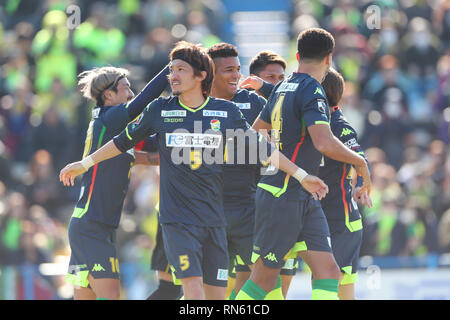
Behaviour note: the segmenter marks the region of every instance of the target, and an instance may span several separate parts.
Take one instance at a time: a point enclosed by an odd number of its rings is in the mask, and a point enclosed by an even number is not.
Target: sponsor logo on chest
[[[166,147],[179,147],[202,148],[219,148],[222,138],[222,134],[214,134],[192,133],[166,133]]]
[[[203,110],[203,116],[212,117],[218,117],[227,118],[227,111],[213,110]]]
[[[161,117],[186,117],[186,110],[161,110]]]

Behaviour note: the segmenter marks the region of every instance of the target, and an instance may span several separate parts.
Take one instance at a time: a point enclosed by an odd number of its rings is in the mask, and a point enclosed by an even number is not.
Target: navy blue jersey
[[[327,219],[342,219],[347,216],[354,210],[358,209],[352,198],[353,189],[352,182],[353,175],[352,172],[352,165],[334,160],[324,156],[319,172],[319,177],[329,186],[329,192],[325,198],[321,200],[322,205],[324,208],[329,206],[332,201],[334,207],[337,206],[336,201],[342,204],[343,210],[326,210]],[[331,129],[334,135],[345,145],[365,158],[365,156],[358,142],[356,132],[345,118],[341,110],[339,108],[331,114]]]
[[[256,189],[256,185],[259,174],[258,166],[250,164],[236,164],[238,159],[235,159],[234,164],[225,164],[223,169],[224,173],[223,177],[224,181],[223,195],[225,208],[232,207],[247,207],[254,204],[254,198]],[[255,93],[247,90],[239,90],[231,100],[238,106],[248,123],[251,125],[258,116],[267,101]],[[237,155],[237,149],[234,154]]]
[[[133,150],[119,156],[102,162],[91,167],[82,177],[80,197],[74,210],[73,217],[80,218],[84,216],[88,219],[100,222],[116,228],[119,224],[124,199],[126,195],[129,183],[130,171],[135,159]],[[83,158],[93,153],[119,133],[142,112],[149,102],[158,97],[163,91],[167,85],[167,75],[169,71],[168,65],[145,86],[143,90],[129,103],[112,106],[95,107],[92,112],[92,117],[87,131]]]
[[[330,112],[324,91],[320,83],[309,75],[302,73],[294,73],[286,79],[275,86],[266,105],[260,115],[260,119],[271,124],[272,130],[271,134],[272,140],[286,157],[310,174],[317,175],[322,157],[321,153],[315,148],[307,129],[310,125],[319,124],[329,124],[330,118]],[[275,174],[269,175],[270,172],[262,176],[258,186],[270,192],[276,197],[283,195],[294,199],[298,199],[300,191],[306,192],[298,181],[278,169]]]
[[[88,170],[82,177],[80,197],[76,205],[73,216],[80,218],[85,215],[89,219],[116,227],[118,226],[125,196],[127,192],[129,181],[130,169],[134,162],[134,154],[132,149],[130,152],[122,154],[115,158],[110,159],[95,165]],[[92,119],[89,125],[86,137],[84,153],[83,158],[94,152],[111,139],[123,130],[123,129],[131,120],[125,103],[117,106],[97,107],[92,110]]]
[[[114,138],[115,145],[123,152],[129,149],[150,135],[157,133],[160,158],[160,223],[182,223],[203,226],[226,226],[225,219],[223,212],[223,183],[222,172],[224,152],[224,142],[227,129],[233,129],[252,130],[235,104],[226,100],[209,97],[204,104],[196,109],[192,109],[182,104],[178,97],[158,98],[147,107],[138,123],[130,124],[121,134]]]

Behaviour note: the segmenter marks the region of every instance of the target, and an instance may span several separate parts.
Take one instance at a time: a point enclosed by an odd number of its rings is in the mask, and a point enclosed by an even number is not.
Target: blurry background
[[[450,0],[355,1],[251,0],[146,0],[73,1],[59,0],[0,0],[0,299],[72,299],[72,287],[64,282],[70,252],[67,236],[67,226],[79,193],[79,185],[68,189],[58,182],[58,173],[67,162],[80,160],[92,104],[81,97],[76,87],[77,73],[90,68],[105,65],[124,66],[131,71],[130,79],[135,94],[168,62],[168,53],[175,42],[182,39],[207,46],[222,41],[233,42],[239,48],[243,74],[248,76],[248,62],[259,50],[272,49],[289,61],[288,73],[296,68],[296,36],[305,28],[319,26],[331,31],[337,42],[332,61],[347,81],[341,108],[358,133],[360,141],[370,161],[373,177],[373,209],[363,209],[364,237],[361,253],[360,281],[356,285],[357,297],[363,299],[450,299],[450,131]],[[144,299],[156,286],[155,273],[149,269],[157,222],[154,207],[158,197],[159,169],[136,166],[133,172],[117,238],[124,299]],[[310,286],[308,273],[300,269],[287,296],[293,299],[309,299]]]

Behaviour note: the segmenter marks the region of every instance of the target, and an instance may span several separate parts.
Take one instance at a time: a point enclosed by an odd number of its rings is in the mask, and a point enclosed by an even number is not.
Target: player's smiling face
[[[277,63],[271,63],[266,66],[265,69],[260,72],[258,76],[265,81],[270,83],[273,85],[275,85],[281,81],[283,81],[285,77],[285,71],[281,65]]]
[[[213,83],[216,92],[217,92],[223,97],[227,97],[231,99],[237,91],[238,87],[239,80],[241,75],[240,70],[240,62],[238,57],[228,57],[224,58],[218,58],[214,59],[215,67],[215,71]]]
[[[173,95],[179,95],[186,91],[194,89],[197,86],[201,88],[201,77],[194,77],[194,70],[191,65],[184,61],[180,59],[176,59],[171,62],[170,68],[169,81]]]

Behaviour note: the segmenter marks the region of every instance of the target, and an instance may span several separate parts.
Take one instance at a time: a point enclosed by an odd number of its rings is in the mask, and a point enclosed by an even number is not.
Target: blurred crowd
[[[182,39],[209,46],[225,38],[222,27],[228,17],[224,4],[218,0],[108,0],[99,2],[84,0],[0,0],[0,273],[7,274],[6,266],[36,265],[61,261],[70,254],[67,236],[67,225],[79,193],[79,187],[64,188],[58,179],[59,170],[68,162],[80,160],[92,104],[81,97],[77,89],[77,74],[89,68],[106,65],[123,66],[131,71],[130,81],[136,94],[168,61],[168,53],[175,42]],[[450,253],[450,77],[450,0],[354,1],[292,0],[290,41],[289,71],[295,70],[295,44],[298,33],[307,27],[320,26],[330,31],[335,37],[336,47],[333,57],[334,66],[347,80],[341,108],[358,133],[360,141],[370,162],[373,179],[373,208],[362,210],[365,234],[360,255],[381,256],[424,256],[430,253]],[[136,165],[133,171],[118,235],[119,261],[131,261],[148,274],[151,251],[154,245],[157,221],[154,208],[158,198],[159,170]],[[142,281],[124,280],[130,289],[128,294],[142,298],[147,293]],[[54,277],[44,277],[40,284],[42,295],[55,283]],[[73,4],[78,6],[73,10],[66,10]],[[0,289],[0,300],[6,296]],[[142,274],[133,268],[132,274]],[[60,278],[56,286],[63,287]]]

